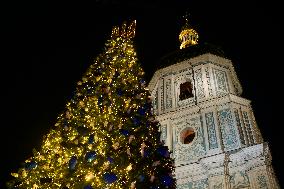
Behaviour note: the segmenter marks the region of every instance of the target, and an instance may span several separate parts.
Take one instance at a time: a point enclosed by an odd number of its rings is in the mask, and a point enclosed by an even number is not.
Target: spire
[[[183,26],[179,35],[179,39],[181,43],[180,48],[181,49],[185,48],[192,45],[196,45],[198,42],[198,34],[192,27],[189,23],[188,16],[189,18],[189,14],[188,13],[183,17],[185,20],[185,25]]]

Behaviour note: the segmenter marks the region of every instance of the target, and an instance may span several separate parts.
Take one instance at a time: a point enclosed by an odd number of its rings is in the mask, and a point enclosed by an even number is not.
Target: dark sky
[[[56,121],[56,117],[62,110],[75,89],[76,83],[96,56],[102,51],[104,43],[109,36],[113,25],[119,24],[126,19],[137,19],[137,33],[135,41],[139,59],[145,70],[147,79],[151,78],[156,64],[160,57],[179,48],[178,35],[182,24],[181,17],[186,11],[190,11],[192,24],[199,33],[200,42],[208,42],[222,47],[226,54],[233,62],[244,91],[242,96],[251,100],[257,121],[265,141],[269,142],[273,158],[273,165],[282,184],[284,171],[281,151],[283,143],[281,139],[283,123],[279,108],[281,100],[282,80],[280,67],[283,61],[280,57],[281,42],[282,38],[280,27],[284,24],[280,20],[281,13],[277,7],[281,7],[272,1],[261,2],[257,1],[202,1],[180,0],[171,1],[155,0],[110,1],[95,0],[92,4],[74,3],[59,4],[55,3],[32,2],[18,3],[2,6],[1,37],[1,102],[1,154],[0,183],[4,183],[11,171],[16,170],[25,159],[32,155],[32,148],[39,148],[42,137],[46,134]]]

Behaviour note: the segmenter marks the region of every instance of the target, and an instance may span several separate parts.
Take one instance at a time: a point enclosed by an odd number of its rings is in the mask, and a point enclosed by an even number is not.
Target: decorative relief
[[[211,177],[210,180],[210,186],[212,183],[212,188],[215,189],[225,189],[224,182],[224,175],[220,174],[222,175]]]
[[[213,189],[223,189],[223,184],[221,183],[217,183],[219,184],[214,184]]]
[[[218,118],[219,118],[222,135],[224,145],[226,150],[232,150],[237,148],[238,147],[238,143],[236,131],[234,127],[234,123],[230,109],[228,109],[230,108],[219,111],[218,112]]]
[[[182,163],[180,162],[191,161],[189,162],[195,161],[199,158],[205,155],[206,151],[205,152],[204,133],[201,125],[200,118],[201,117],[196,117],[191,119],[186,121],[186,120],[179,122],[176,124],[174,144],[174,156],[177,164]],[[189,127],[194,129],[196,134],[193,140],[190,144],[182,144],[180,140],[181,133],[184,129]]]
[[[166,140],[167,138],[167,125],[162,125],[161,128],[161,140]]]
[[[253,141],[253,135],[251,126],[248,114],[247,112],[243,111],[244,124],[246,129],[247,129],[248,137],[248,139],[250,143],[251,144],[255,143]]]
[[[208,135],[209,145],[209,149],[213,149],[218,148],[217,138],[216,134],[214,118],[213,112],[208,112],[210,113],[205,113],[205,117],[207,129]]]
[[[249,181],[248,175],[244,172],[243,171],[239,171],[234,173],[231,175],[230,181],[232,187],[236,189],[249,187],[250,186]]]
[[[178,185],[177,188],[178,189],[203,189],[208,188],[208,179],[203,179],[201,180],[196,181],[192,182],[189,182],[185,184]]]
[[[154,113],[157,114],[158,108],[158,90],[156,89],[155,93],[154,91],[155,97],[154,95],[153,105]]]
[[[236,120],[236,124],[239,132],[241,144],[245,145],[244,133],[243,132],[242,126],[240,120],[239,114],[237,109],[234,109],[234,112]]]
[[[261,189],[268,189],[269,188],[267,183],[267,179],[265,175],[258,175],[257,180],[258,188]]]
[[[165,82],[166,94],[165,93],[166,97],[166,109],[168,109],[172,108],[172,98],[171,83],[171,79],[167,79]]]
[[[225,71],[214,69],[215,76],[216,80],[215,79],[216,92],[217,96],[221,96],[228,93],[227,80],[227,76]]]
[[[211,79],[209,71],[209,69],[207,66],[205,69],[206,78],[208,89],[208,93],[209,97],[213,97],[213,90],[211,84]]]
[[[164,109],[164,79],[161,79],[160,84],[161,82],[160,89],[160,94],[161,100],[160,98],[161,110],[163,113]]]
[[[199,70],[198,68],[195,72],[196,76],[196,84],[197,92],[197,96],[199,99],[204,98],[205,98],[205,94],[203,85],[202,74],[201,67]]]

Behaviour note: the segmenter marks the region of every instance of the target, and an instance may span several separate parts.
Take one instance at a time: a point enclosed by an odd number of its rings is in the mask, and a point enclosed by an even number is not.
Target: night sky
[[[281,14],[278,10],[279,5],[272,1],[263,2],[255,1],[236,1],[232,2],[179,0],[173,1],[154,0],[110,1],[97,0],[90,4],[85,3],[76,4],[68,3],[64,4],[36,2],[30,3],[13,4],[2,6],[1,37],[1,102],[1,144],[0,188],[4,188],[3,184],[8,178],[9,172],[16,171],[24,160],[32,155],[32,149],[40,147],[42,138],[56,122],[57,115],[64,109],[65,105],[72,96],[77,82],[96,56],[102,51],[105,42],[110,35],[112,26],[121,24],[122,20],[137,19],[137,32],[135,44],[139,60],[146,72],[146,78],[148,82],[155,70],[158,60],[163,56],[179,48],[178,34],[183,23],[181,18],[186,11],[190,12],[191,25],[198,31],[200,37],[198,41],[211,43],[222,47],[227,57],[232,60],[243,89],[243,97],[251,100],[257,122],[265,141],[269,142],[273,159],[273,165],[281,185],[283,185],[284,173],[282,157],[283,142],[282,138],[283,116],[279,110],[282,85],[281,68],[283,61],[280,57],[282,35],[279,29],[284,22],[279,19]]]

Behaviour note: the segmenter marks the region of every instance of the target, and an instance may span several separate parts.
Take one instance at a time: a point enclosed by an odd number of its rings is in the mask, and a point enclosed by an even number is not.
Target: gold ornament
[[[11,173],[11,177],[12,176],[16,178],[20,177],[19,176],[19,174],[17,173]]]
[[[74,139],[74,144],[78,145],[78,139],[76,139],[75,141]]]
[[[151,175],[150,180],[150,182],[153,182],[155,178],[155,176],[153,175]]]
[[[108,121],[105,121],[104,123],[104,127],[107,127],[108,125]]]
[[[130,135],[129,138],[129,142],[130,144],[135,137],[134,135]]]
[[[131,153],[129,148],[128,147],[127,152],[128,156],[131,156]]]
[[[85,177],[86,182],[87,181],[90,181],[91,180],[95,177],[93,173],[89,172]]]
[[[136,24],[136,20],[132,21],[128,26],[126,22],[123,22],[122,26],[120,27],[117,26],[113,27],[111,36],[112,38],[116,38],[119,39],[120,37],[123,38],[129,38],[129,39],[134,37],[135,35]]]
[[[66,118],[69,119],[71,118],[71,115],[69,111],[66,111]]]
[[[132,170],[132,164],[130,164],[126,167],[126,171],[128,171]]]
[[[83,82],[87,82],[87,78],[84,77],[82,78]]]
[[[190,25],[188,19],[188,15],[187,15],[184,17],[186,22],[184,26],[183,25],[182,30],[179,36],[179,39],[181,43],[180,48],[181,49],[185,48],[192,45],[196,45],[198,42],[198,38],[199,38],[198,34]]]
[[[38,189],[39,188],[38,185],[34,184],[33,187],[33,189]]]
[[[79,101],[79,105],[80,107],[84,107],[85,105],[83,101]]]
[[[110,162],[108,161],[106,162],[104,162],[103,167],[104,170],[109,168]]]
[[[113,144],[112,146],[116,151],[119,147],[119,143],[117,142]]]
[[[135,182],[132,182],[131,185],[131,189],[135,189]]]

